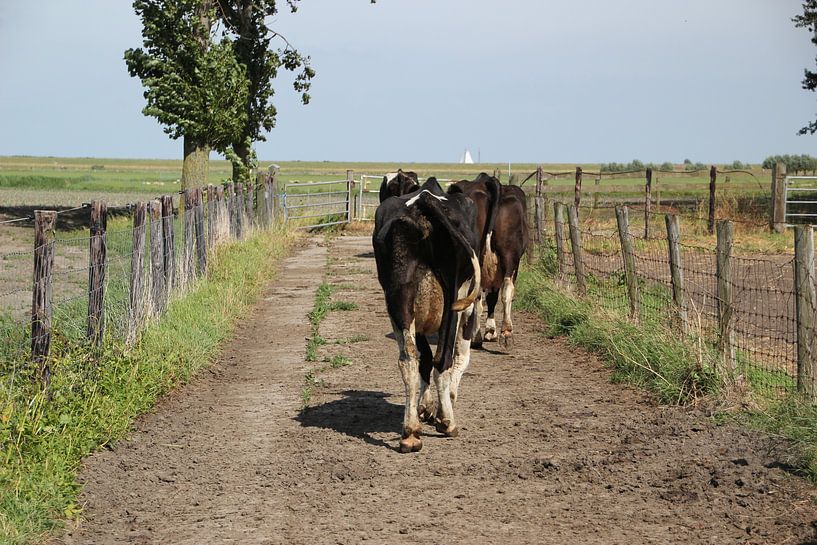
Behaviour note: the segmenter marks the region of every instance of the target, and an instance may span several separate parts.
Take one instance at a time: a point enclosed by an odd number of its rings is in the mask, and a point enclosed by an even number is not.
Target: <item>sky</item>
[[[268,23],[311,59],[318,76],[313,81],[311,104],[303,106],[287,75],[276,81],[277,127],[256,148],[262,160],[456,162],[467,148],[484,162],[576,163],[644,161],[759,162],[769,154],[817,153],[817,136],[796,136],[797,130],[817,116],[817,94],[801,89],[804,67],[814,68],[817,51],[805,29],[795,29],[790,19],[802,9],[798,0],[377,0],[302,0],[295,15],[285,10]],[[156,121],[141,114],[144,102],[140,80],[129,77],[122,57],[125,49],[141,46],[141,25],[128,0],[105,0],[16,2],[0,1],[0,155],[124,158],[182,158],[182,140],[170,140]]]

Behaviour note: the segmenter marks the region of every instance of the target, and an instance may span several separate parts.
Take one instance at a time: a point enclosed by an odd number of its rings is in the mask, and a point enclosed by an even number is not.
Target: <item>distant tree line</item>
[[[620,163],[614,162],[602,164],[600,167],[600,172],[610,173],[614,173],[634,171],[644,170],[650,168],[654,171],[674,171],[674,164],[670,162],[665,162],[659,165],[651,162],[645,164],[645,163],[637,159],[635,159],[627,163]]]
[[[613,162],[600,165],[600,172],[609,173],[617,173],[643,170],[650,168],[655,172],[675,172],[675,166],[672,162],[666,161],[658,165],[652,162],[646,163],[636,159],[628,163],[621,163]],[[694,162],[689,159],[684,159],[683,164],[683,170],[687,172],[702,170],[706,170],[710,167],[700,162]],[[736,160],[731,163],[724,165],[724,168],[731,170],[746,170],[751,169],[751,164]]]
[[[785,163],[788,173],[793,174],[811,172],[813,175],[817,170],[817,158],[811,156],[806,154],[796,155],[776,155],[767,157],[762,164],[762,168],[767,169],[771,169],[775,163],[780,162]]]

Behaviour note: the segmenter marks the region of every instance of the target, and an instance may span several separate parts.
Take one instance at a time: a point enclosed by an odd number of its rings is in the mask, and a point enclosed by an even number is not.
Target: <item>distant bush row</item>
[[[796,174],[800,172],[811,172],[813,175],[817,170],[817,158],[805,154],[797,155],[787,155],[776,155],[767,157],[762,164],[763,169],[771,169],[775,163],[780,162],[786,164],[788,174]]]
[[[636,159],[628,163],[618,163],[614,162],[610,163],[602,164],[600,168],[601,172],[613,173],[644,170],[650,167],[653,171],[664,172],[672,172],[676,170],[675,164],[668,161],[664,162],[659,165],[651,162],[646,164]],[[700,162],[693,162],[689,159],[684,159],[683,164],[683,171],[689,171],[706,170],[710,167]],[[730,164],[724,165],[725,168],[731,170],[747,170],[751,168],[751,164],[735,160]]]

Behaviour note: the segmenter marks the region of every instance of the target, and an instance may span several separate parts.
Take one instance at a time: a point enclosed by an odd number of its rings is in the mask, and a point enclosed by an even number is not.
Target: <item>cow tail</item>
[[[455,301],[452,305],[452,310],[456,312],[462,311],[469,307],[476,299],[480,291],[481,273],[479,260],[474,250],[462,234],[451,224],[450,220],[442,209],[437,199],[433,196],[428,196],[424,193],[421,193],[418,203],[422,205],[424,210],[437,221],[442,224],[446,230],[451,236],[455,244],[459,245],[466,255],[470,255],[470,260],[473,271],[473,278],[472,287],[468,294],[463,298]]]
[[[477,256],[473,249],[471,249],[471,262],[474,273],[474,277],[471,291],[463,298],[456,301],[452,304],[452,311],[459,312],[464,310],[474,303],[480,291],[481,273],[480,269],[481,269]]]
[[[486,186],[492,198],[492,204],[488,216],[484,235],[485,245],[484,252],[495,251],[490,247],[492,244],[492,236],[495,226],[497,214],[500,207],[501,193],[501,185],[495,177],[490,177],[490,179],[486,181]]]

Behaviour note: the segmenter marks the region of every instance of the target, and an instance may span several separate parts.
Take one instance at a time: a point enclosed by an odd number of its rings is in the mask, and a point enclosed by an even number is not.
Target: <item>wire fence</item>
[[[795,228],[795,254],[769,255],[735,255],[731,221],[719,221],[715,247],[685,243],[682,234],[688,224],[677,216],[660,215],[663,225],[646,238],[642,224],[635,229],[630,223],[627,207],[616,207],[618,226],[614,229],[597,229],[591,218],[579,221],[574,209],[565,215],[565,205],[556,203],[552,228],[548,229],[540,222],[534,222],[532,239],[555,251],[558,278],[604,311],[636,321],[644,328],[660,328],[669,335],[681,335],[693,340],[699,339],[719,354],[719,372],[731,385],[744,386],[761,395],[779,399],[797,391],[814,399],[817,372],[814,249],[811,225]]]
[[[87,348],[89,354],[99,353],[108,346],[131,347],[147,325],[161,316],[172,299],[181,296],[206,273],[208,256],[220,243],[246,238],[253,230],[270,227],[281,213],[275,189],[275,173],[259,175],[255,186],[229,183],[224,187],[208,186],[129,205],[127,217],[110,218],[105,203],[98,201],[65,211],[36,211],[33,216],[19,219],[33,222],[33,231],[12,219],[0,236],[5,251],[0,253],[0,391],[1,407],[9,407],[19,388],[34,381],[48,390],[53,359],[78,347]],[[57,229],[60,214],[82,209],[87,209],[87,228]]]

